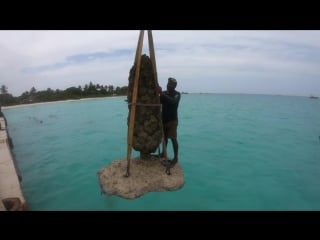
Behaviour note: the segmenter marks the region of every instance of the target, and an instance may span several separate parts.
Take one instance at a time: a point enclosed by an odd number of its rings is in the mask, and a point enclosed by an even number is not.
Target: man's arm
[[[177,93],[173,96],[169,96],[165,94],[164,95],[162,91],[160,94],[160,100],[162,103],[173,104],[177,104],[180,100],[180,94],[179,92],[175,92]]]

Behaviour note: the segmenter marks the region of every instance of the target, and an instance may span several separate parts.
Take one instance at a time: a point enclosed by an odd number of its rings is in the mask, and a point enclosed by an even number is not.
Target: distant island
[[[318,97],[312,95],[308,97],[311,99],[318,99]]]
[[[0,91],[0,106],[10,106],[24,104],[30,104],[37,103],[58,101],[65,100],[78,100],[84,98],[90,98],[120,96],[127,96],[128,87],[126,86],[120,87],[111,85],[107,85],[93,84],[91,81],[89,84],[85,84],[82,88],[80,85],[77,87],[70,87],[64,90],[57,89],[53,91],[50,87],[46,90],[38,91],[33,87],[28,91],[26,91],[20,95],[21,96],[16,97],[9,93],[7,87],[4,85],[1,86]]]

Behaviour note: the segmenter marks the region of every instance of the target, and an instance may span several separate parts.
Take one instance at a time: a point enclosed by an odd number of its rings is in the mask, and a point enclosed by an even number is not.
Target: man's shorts
[[[176,121],[170,121],[164,124],[164,133],[167,138],[175,138],[176,140],[177,136],[177,131],[178,121],[174,120]]]

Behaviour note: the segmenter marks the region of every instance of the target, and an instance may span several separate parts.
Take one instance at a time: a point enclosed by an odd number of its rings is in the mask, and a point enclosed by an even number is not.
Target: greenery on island
[[[76,87],[70,87],[64,90],[58,90],[60,89],[52,90],[51,88],[41,91],[37,91],[34,86],[30,90],[23,93],[19,96],[15,97],[8,92],[8,88],[4,85],[1,86],[0,91],[0,105],[5,106],[34,103],[55,101],[64,100],[76,99],[87,98],[106,97],[113,96],[126,96],[128,88],[127,86],[121,87],[115,87],[112,85],[104,85],[94,84],[91,82],[83,87],[80,86]]]

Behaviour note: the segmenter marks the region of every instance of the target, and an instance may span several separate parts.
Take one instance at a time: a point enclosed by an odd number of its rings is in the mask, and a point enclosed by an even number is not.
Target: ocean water
[[[29,206],[33,210],[198,210],[320,210],[320,100],[303,97],[232,94],[184,94],[181,99],[179,110],[178,140],[179,144],[179,161],[184,170],[185,184],[180,190],[168,192],[151,192],[133,200],[124,199],[117,196],[108,196],[101,193],[97,172],[114,160],[125,158],[127,149],[127,119],[128,109],[124,97],[83,100],[68,102],[62,102],[3,109],[8,122],[8,129],[14,145],[13,151],[22,177],[22,188]],[[169,156],[173,155],[170,141],[168,146]],[[139,156],[138,152],[133,151],[132,157]]]

